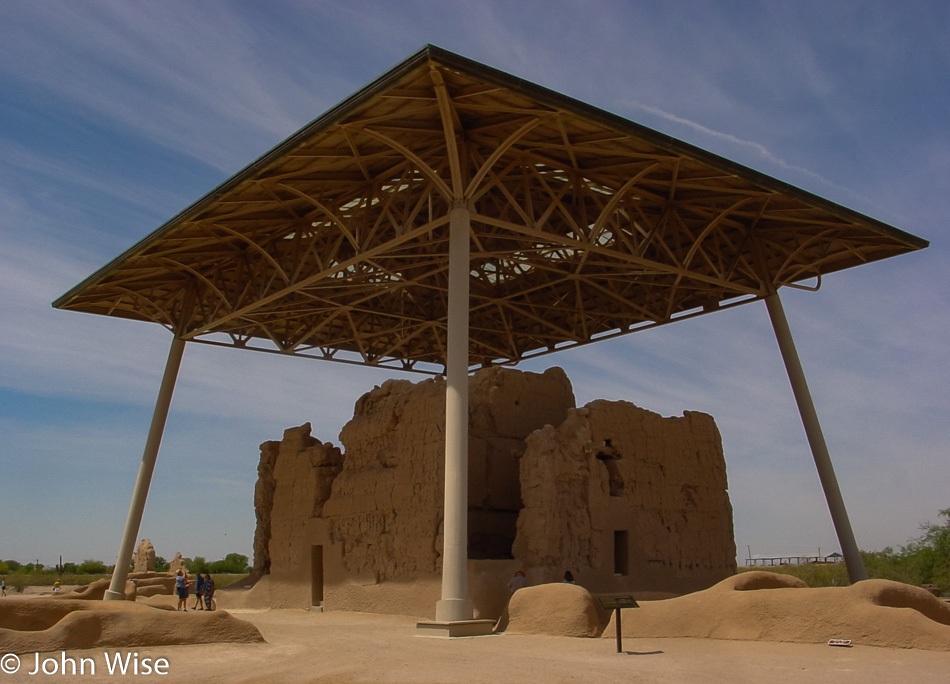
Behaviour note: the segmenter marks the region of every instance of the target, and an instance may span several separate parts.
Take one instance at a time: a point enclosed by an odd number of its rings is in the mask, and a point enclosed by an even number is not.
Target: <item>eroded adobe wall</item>
[[[733,524],[720,436],[712,416],[688,411],[681,417],[664,417],[628,402],[596,401],[571,412],[562,425],[546,427],[530,436],[520,465],[524,507],[519,518],[514,554],[528,566],[540,569],[540,577],[554,582],[566,568],[571,570],[582,584],[602,592],[631,590],[664,591],[682,593],[706,587],[736,572]]]
[[[417,383],[393,379],[363,396],[357,403],[354,418],[342,429],[341,438],[346,457],[323,513],[332,543],[341,545],[344,568],[351,573],[373,576],[377,582],[435,572],[441,568],[445,385],[441,377]],[[472,557],[489,557],[491,550],[510,557],[517,516],[521,506],[517,464],[527,435],[548,423],[561,423],[574,403],[572,387],[563,370],[556,368],[540,374],[493,368],[475,373],[469,385],[469,498]]]
[[[286,429],[282,440],[266,442],[260,445],[261,453],[255,490],[255,512],[257,520],[254,542],[254,578],[261,578],[246,605],[286,608],[305,608],[311,605],[311,548],[314,542],[313,522],[320,517],[324,503],[330,495],[331,486],[341,468],[343,457],[340,449],[329,443],[324,443],[311,436],[311,424]]]
[[[711,417],[687,412],[683,418],[664,418],[624,402],[596,402],[575,410],[571,384],[561,368],[539,374],[494,368],[477,372],[470,381],[470,559],[470,578],[476,610],[487,616],[507,599],[506,581],[516,567],[525,567],[533,583],[556,580],[569,568],[592,591],[632,590],[681,591],[708,586],[734,570],[734,541],[719,434]],[[254,568],[265,576],[256,590],[260,605],[307,607],[316,578],[313,550],[320,548],[321,599],[328,609],[374,610],[430,617],[438,593],[441,565],[445,382],[440,377],[417,383],[392,379],[362,396],[341,435],[343,451],[311,437],[309,424],[287,430],[282,441],[263,443],[255,501],[258,514]],[[616,531],[626,531],[628,561],[621,574],[616,573]]]
[[[271,516],[276,486],[274,471],[281,444],[279,441],[268,441],[260,445],[260,458],[258,466],[258,477],[255,487],[254,500],[256,524],[253,546],[254,565],[252,573],[256,578],[269,573],[271,564],[269,546],[271,530]]]
[[[554,367],[541,374],[498,368],[486,369],[475,374],[470,385],[469,468],[469,557],[473,559],[499,559],[512,558],[512,545],[515,539],[517,518],[522,506],[519,464],[527,436],[546,425],[559,425],[576,403],[570,382],[562,369]]]
[[[309,606],[313,546],[324,547],[325,606],[358,610],[420,611],[418,587],[431,583],[435,598],[421,610],[434,608],[441,568],[445,387],[442,377],[416,383],[391,379],[361,397],[340,436],[345,453],[310,436],[310,424],[286,430],[282,440],[262,444],[255,504],[258,522],[255,537],[255,571],[265,579],[254,589],[257,600],[248,605]],[[556,367],[540,374],[491,367],[471,377],[469,407],[470,523],[474,557],[510,556],[521,503],[518,464],[526,436],[539,427],[563,421],[575,401],[570,383],[562,370]],[[378,588],[388,582],[386,593]]]
[[[324,509],[331,543],[339,547],[344,569],[351,574],[369,577],[374,583],[434,571],[439,553],[436,543],[441,517],[441,495],[442,464],[438,456],[443,444],[444,383],[440,377],[414,384],[406,380],[390,380],[358,399],[353,417],[340,432],[346,458]]]

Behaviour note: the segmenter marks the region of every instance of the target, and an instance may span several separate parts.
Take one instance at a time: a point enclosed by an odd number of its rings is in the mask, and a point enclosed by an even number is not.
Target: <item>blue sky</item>
[[[570,2],[191,2],[7,0],[0,4],[0,559],[114,561],[171,336],[160,326],[53,310],[49,303],[261,154],[429,42],[665,132],[932,241],[930,249],[827,277],[818,293],[781,292],[861,549],[903,545],[950,503],[947,465],[950,448],[950,306],[947,240],[950,211],[950,5],[944,2]],[[625,399],[667,416],[693,409],[713,414],[723,435],[739,556],[824,553],[839,549],[764,305],[753,304],[535,360],[523,368],[565,367],[581,405],[596,398]],[[258,444],[309,420],[317,438],[336,442],[358,396],[393,375],[385,371],[194,345],[187,347],[140,535],[152,539],[160,555],[222,557],[232,550],[250,555]]]

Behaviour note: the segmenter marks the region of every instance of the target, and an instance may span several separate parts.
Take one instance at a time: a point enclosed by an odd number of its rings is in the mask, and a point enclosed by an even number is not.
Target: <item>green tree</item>
[[[85,559],[77,568],[77,572],[80,574],[106,574],[108,570],[107,566],[101,561],[93,559]]]
[[[169,568],[169,562],[165,558],[160,556],[156,556],[155,561],[155,570],[158,572],[167,572]]]
[[[250,572],[248,557],[242,554],[235,553],[231,553],[226,555],[224,559],[209,562],[197,555],[193,561],[186,560],[186,567],[190,573],[237,574],[245,574]]]
[[[950,589],[950,509],[943,509],[937,514],[944,520],[939,524],[928,523],[921,525],[922,535],[902,549],[902,555],[915,584],[934,584],[942,590]]]
[[[185,566],[189,574],[204,573],[211,572],[209,564],[204,557],[197,556],[193,559],[185,558]]]
[[[222,572],[238,574],[242,574],[250,572],[248,557],[242,554],[235,553],[231,553],[226,555],[223,561],[225,568]]]

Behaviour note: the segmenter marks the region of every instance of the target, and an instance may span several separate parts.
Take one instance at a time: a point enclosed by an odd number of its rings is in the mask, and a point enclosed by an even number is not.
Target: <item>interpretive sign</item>
[[[622,632],[621,609],[626,608],[638,608],[639,606],[634,596],[627,594],[622,595],[605,595],[597,596],[596,599],[604,609],[615,611],[616,634],[617,653],[622,653]]]

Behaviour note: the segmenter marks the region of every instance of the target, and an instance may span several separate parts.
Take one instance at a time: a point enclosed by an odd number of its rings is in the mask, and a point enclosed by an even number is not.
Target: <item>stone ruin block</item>
[[[152,572],[155,570],[156,560],[156,552],[150,540],[146,539],[142,539],[139,544],[133,558],[133,572],[137,573]]]
[[[721,440],[711,416],[687,411],[682,418],[665,418],[627,402],[595,401],[578,410],[567,374],[557,367],[540,374],[494,367],[476,372],[469,382],[469,534],[470,584],[477,615],[496,618],[507,599],[506,581],[515,569],[524,568],[532,584],[559,580],[566,568],[591,592],[642,591],[679,593],[705,588],[735,572],[735,547]],[[252,590],[249,605],[364,610],[432,617],[441,573],[445,382],[439,377],[418,382],[391,379],[358,399],[352,419],[341,430],[342,449],[311,437],[309,424],[286,430],[282,441],[262,443],[255,505],[258,522],[255,538],[255,576],[262,578]]]
[[[532,567],[567,568],[603,592],[616,592],[635,587],[641,590],[680,593],[704,588],[735,572],[735,544],[720,435],[711,416],[687,411],[682,418],[666,418],[628,403],[597,400],[573,411],[559,427],[548,426],[530,435],[520,466],[524,506],[519,516],[514,555]],[[545,576],[552,581],[560,576]]]

